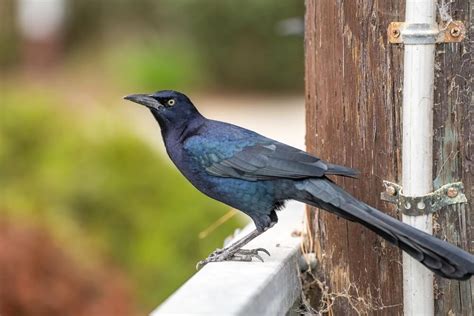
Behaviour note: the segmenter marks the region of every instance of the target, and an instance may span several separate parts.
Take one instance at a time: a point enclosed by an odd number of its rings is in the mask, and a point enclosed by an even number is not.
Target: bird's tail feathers
[[[388,241],[396,245],[435,273],[446,278],[462,280],[469,279],[474,272],[474,256],[463,250],[451,244],[410,226],[358,200],[329,180],[324,178],[306,180],[296,184],[300,195],[297,199],[303,202],[326,210],[346,219],[360,223],[375,232]]]
[[[327,163],[326,164],[328,168],[328,170],[324,173],[327,175],[335,175],[353,178],[357,178],[358,177],[360,173],[358,170],[351,168],[343,166]]]

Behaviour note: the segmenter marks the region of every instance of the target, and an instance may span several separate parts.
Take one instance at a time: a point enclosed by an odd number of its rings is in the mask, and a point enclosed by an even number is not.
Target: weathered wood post
[[[362,200],[394,216],[399,217],[394,206],[381,201],[382,180],[401,183],[401,117],[403,70],[403,46],[387,44],[387,26],[394,21],[404,21],[404,1],[351,1],[307,0],[305,26],[307,133],[308,150],[329,161],[355,167],[362,171],[361,180],[337,179],[338,183]],[[400,251],[359,225],[347,222],[323,211],[311,210],[308,214],[311,230],[311,241],[319,262],[319,276],[323,278],[334,300],[331,309],[336,315],[356,314],[355,309],[363,313],[389,315],[403,314],[402,269]],[[472,89],[472,43],[467,40],[462,43],[437,46],[435,86],[434,139],[434,187],[456,181],[463,181],[468,201],[474,199],[474,144]],[[469,204],[441,209],[434,217],[435,234],[474,252],[473,232],[469,226],[473,211]],[[436,279],[435,290],[435,312],[440,315],[455,314],[469,314],[472,310],[473,295],[471,281],[459,282]],[[452,18],[472,24],[472,5],[469,0],[458,0],[452,6]]]
[[[395,208],[379,201],[383,178],[396,182],[400,179],[401,168],[400,163],[400,114],[402,79],[401,75],[403,50],[399,47],[388,45],[385,29],[389,23],[403,16],[401,1],[320,1],[308,0],[306,8],[306,96],[307,118],[307,145],[309,150],[329,161],[357,168],[362,172],[361,180],[337,179],[338,183],[362,200],[397,217]],[[369,312],[372,304],[376,309],[390,306],[380,311],[395,314],[403,313],[401,252],[358,224],[348,222],[324,211],[314,210],[312,220],[314,247],[327,285],[332,293],[343,293],[347,291],[352,295],[362,297],[368,306],[358,306],[359,312]],[[347,315],[355,312],[349,300],[342,297],[336,299],[333,309],[336,315]]]
[[[435,65],[434,117],[434,160],[433,164],[434,188],[438,188],[444,184],[459,181],[463,183],[468,204],[449,206],[434,214],[434,234],[438,237],[449,241],[474,254],[474,177],[474,65],[474,2],[469,0],[457,0],[450,4],[449,12],[454,20],[464,21],[467,31],[466,38],[460,43],[441,44],[436,50]],[[435,276],[435,315],[472,315],[474,310],[474,281],[472,277],[470,281],[450,281]]]

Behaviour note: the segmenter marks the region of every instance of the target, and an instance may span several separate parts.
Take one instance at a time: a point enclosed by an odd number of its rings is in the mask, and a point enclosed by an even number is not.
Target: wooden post
[[[401,167],[400,147],[401,143],[400,118],[403,47],[388,44],[386,34],[388,22],[403,20],[401,1],[355,1],[306,0],[306,97],[307,119],[307,146],[309,151],[331,162],[357,168],[362,172],[360,180],[340,179],[335,180],[358,198],[396,217],[395,208],[380,201],[383,179],[399,182]],[[401,315],[403,310],[401,257],[400,251],[360,225],[348,222],[324,211],[315,210],[311,220],[313,231],[314,247],[326,283],[332,293],[348,293],[355,297],[353,301],[338,295],[333,306],[334,315],[349,315],[359,313],[371,313],[376,310],[382,314]]]
[[[434,217],[434,232],[436,236],[474,253],[474,209],[473,205],[474,197],[474,130],[473,75],[474,71],[473,62],[474,46],[472,40],[474,36],[474,3],[469,0],[456,0],[451,5],[449,12],[454,20],[462,20],[467,27],[466,39],[462,43],[441,44],[437,47],[435,61],[434,135],[434,189],[438,188],[444,184],[457,181],[463,182],[467,199],[469,203],[457,206],[450,206],[438,212]],[[471,315],[474,308],[474,280],[459,282],[435,277],[435,315]]]
[[[394,207],[383,202],[379,199],[383,179],[400,183],[401,171],[401,97],[403,74],[403,45],[388,45],[386,33],[388,24],[393,21],[404,21],[404,1],[362,0],[346,1],[306,0],[305,39],[306,71],[307,146],[309,151],[326,160],[362,170],[361,180],[339,179],[335,180],[360,199],[394,216],[398,216]],[[324,211],[312,210],[308,214],[310,224],[312,245],[319,262],[319,275],[329,288],[318,293],[320,300],[336,315],[350,315],[360,313],[395,315],[403,313],[401,252],[360,225],[348,222]],[[467,40],[459,44],[441,44],[437,48],[437,68],[435,82],[434,145],[434,187],[455,181],[463,181],[468,200],[474,200],[474,109],[472,105],[472,43]],[[435,217],[435,234],[474,253],[474,230],[470,228],[474,209],[468,204],[442,209]],[[469,315],[473,308],[472,281],[457,282],[437,279],[435,286],[435,309],[437,315]],[[452,18],[473,25],[470,0],[459,0],[453,3]],[[473,38],[474,34],[471,27],[467,38]]]

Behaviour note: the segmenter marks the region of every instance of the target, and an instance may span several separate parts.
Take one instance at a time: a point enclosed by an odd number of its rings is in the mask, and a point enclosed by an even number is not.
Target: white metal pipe
[[[433,105],[434,67],[435,45],[431,44],[426,45],[405,45],[404,58],[403,114],[402,165],[402,182],[404,194],[408,196],[419,196],[424,195],[432,191],[433,139]],[[403,279],[404,315],[434,315],[433,277],[432,273],[418,262],[404,253],[403,258]],[[405,23],[427,23],[432,24],[436,23],[436,4],[434,0],[406,0],[406,10]],[[432,215],[412,216],[403,215],[403,221],[432,235]]]

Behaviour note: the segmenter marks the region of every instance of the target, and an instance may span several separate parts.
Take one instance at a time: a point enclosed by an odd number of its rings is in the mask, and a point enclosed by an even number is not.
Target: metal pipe
[[[434,66],[435,44],[418,44],[416,45],[405,45],[404,58],[403,114],[402,177],[403,193],[409,196],[419,196],[424,195],[432,191],[433,137],[433,106]],[[404,315],[434,315],[433,274],[415,260],[403,253],[403,279]],[[434,0],[406,0],[406,10],[405,23],[427,23],[432,24],[436,23],[436,4]],[[432,215],[412,216],[403,215],[402,221],[432,235]]]

